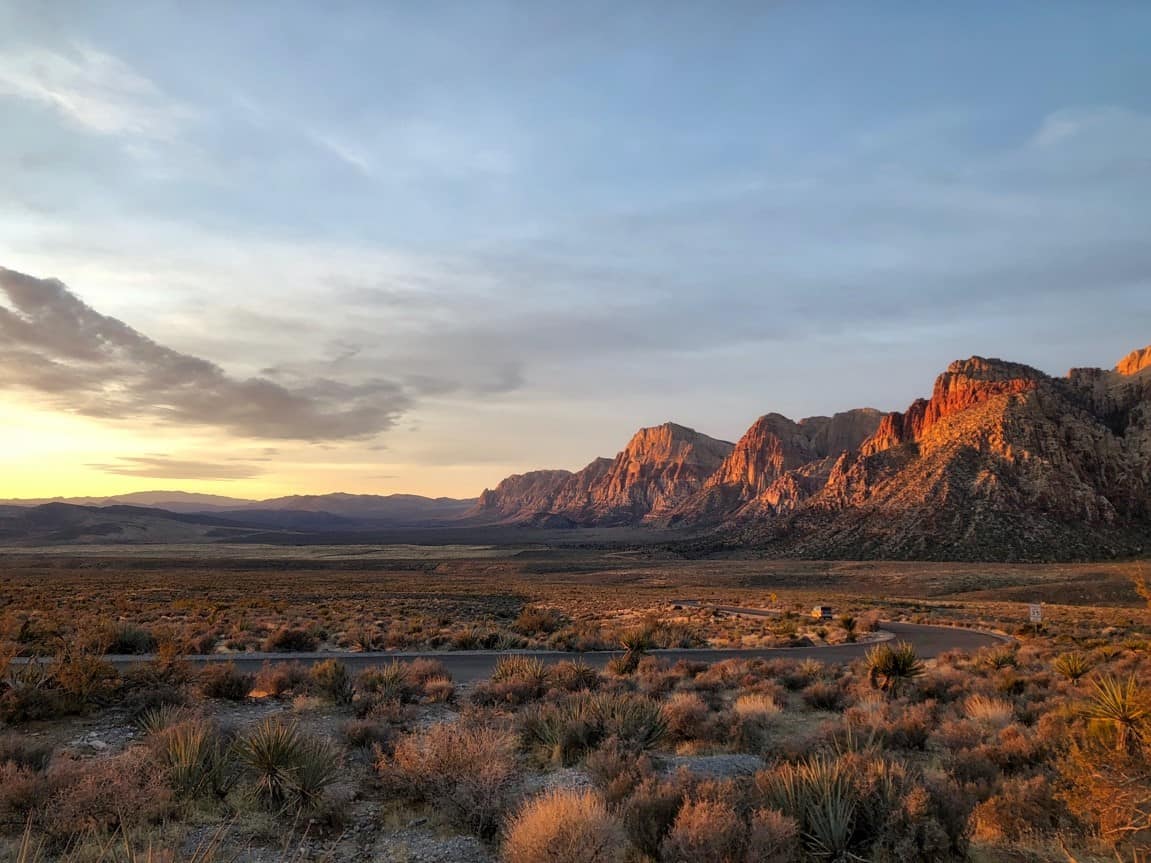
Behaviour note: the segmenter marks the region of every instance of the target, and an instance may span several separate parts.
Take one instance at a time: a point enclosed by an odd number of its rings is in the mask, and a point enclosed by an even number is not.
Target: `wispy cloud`
[[[87,466],[107,473],[123,476],[170,479],[220,480],[248,479],[264,474],[264,469],[255,465],[234,462],[224,463],[156,457],[122,457],[111,463],[94,463]]]
[[[86,45],[73,45],[67,50],[55,51],[44,48],[24,48],[0,52],[0,96],[29,100],[48,107],[73,124],[87,131],[104,135],[132,135],[155,139],[172,138],[192,115],[191,109],[166,97],[152,81],[118,58]]]
[[[119,320],[97,312],[74,295],[60,281],[40,279],[0,267],[0,298],[7,298],[8,306],[0,304],[0,387],[36,393],[59,410],[101,418],[145,418],[167,423],[218,427],[242,437],[322,441],[367,438],[391,427],[412,403],[400,385],[377,377],[354,383],[325,379],[273,381],[265,377],[236,378],[212,362],[162,346]]]

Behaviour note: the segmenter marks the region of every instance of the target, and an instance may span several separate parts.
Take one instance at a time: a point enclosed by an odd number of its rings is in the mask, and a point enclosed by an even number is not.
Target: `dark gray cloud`
[[[321,441],[366,438],[392,427],[412,402],[399,384],[376,378],[352,383],[322,378],[284,382],[257,377],[243,379],[231,376],[215,363],[161,346],[121,321],[93,310],[58,280],[37,278],[0,267],[0,311],[0,388],[33,392],[59,409],[87,416],[118,419],[139,418],[174,424],[214,426],[243,437]]]
[[[123,457],[112,463],[95,463],[87,466],[108,473],[124,476],[171,479],[227,480],[246,479],[261,475],[265,471],[259,466],[237,462],[231,462],[224,464],[202,461],[175,459],[157,456]]]

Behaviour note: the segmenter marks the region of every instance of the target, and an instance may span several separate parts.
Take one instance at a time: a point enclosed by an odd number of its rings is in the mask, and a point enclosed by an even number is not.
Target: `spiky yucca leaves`
[[[499,658],[491,676],[492,683],[496,683],[513,680],[535,683],[539,688],[546,688],[549,673],[546,664],[541,660],[535,657],[514,654]]]
[[[356,680],[356,688],[376,701],[388,703],[405,703],[413,700],[416,690],[408,665],[399,661],[392,661],[391,663],[363,671]]]
[[[1133,749],[1140,745],[1142,736],[1148,731],[1147,725],[1151,719],[1151,694],[1131,674],[1125,681],[1109,675],[1094,681],[1090,699],[1083,709],[1084,715],[1107,724],[1113,728],[1116,738],[1116,749],[1122,751]]]
[[[1018,661],[1015,651],[1010,648],[1002,648],[987,653],[983,660],[991,669],[1000,670],[1017,667]]]
[[[1093,664],[1085,654],[1077,652],[1061,654],[1053,663],[1054,670],[1062,676],[1074,683],[1078,683],[1092,668]]]
[[[241,761],[254,776],[254,789],[258,797],[275,808],[284,808],[293,805],[301,809],[311,808],[319,802],[324,791],[336,781],[340,767],[339,754],[335,747],[325,741],[301,734],[296,726],[283,723],[275,719],[268,719],[258,725],[238,743],[236,749]]]
[[[791,815],[799,822],[806,843],[814,855],[831,860],[852,860],[861,859],[853,855],[856,813],[859,802],[852,774],[841,760],[818,756],[798,764],[783,764],[771,772],[758,774],[755,782],[772,807]]]
[[[172,726],[192,718],[192,712],[184,706],[171,704],[162,704],[145,711],[137,721],[137,726],[145,736],[149,736],[160,733]]]
[[[314,808],[319,805],[327,788],[337,781],[341,768],[340,756],[336,747],[324,739],[305,737],[302,742],[298,751],[296,765],[291,778],[291,792],[294,802],[302,809]]]
[[[552,681],[555,686],[566,691],[589,691],[595,689],[600,683],[599,672],[582,658],[575,660],[565,660],[553,666],[551,670]]]
[[[187,797],[209,794],[222,800],[235,784],[239,777],[231,746],[213,723],[198,719],[190,719],[167,726],[157,734],[154,745],[167,769],[170,783],[177,794]]]
[[[613,737],[629,748],[649,749],[667,734],[668,724],[660,704],[647,698],[632,695],[577,693],[564,699],[535,706],[522,714],[520,727],[521,739],[526,747],[543,750],[552,761],[569,766],[609,737]]]
[[[303,740],[296,726],[270,718],[255,726],[237,745],[237,752],[241,762],[254,774],[254,786],[257,796],[275,806],[282,806],[288,801],[303,744]]]
[[[898,697],[903,685],[923,675],[925,670],[912,645],[905,642],[901,642],[895,645],[880,644],[868,651],[866,658],[868,677],[872,687],[878,689],[892,697]]]

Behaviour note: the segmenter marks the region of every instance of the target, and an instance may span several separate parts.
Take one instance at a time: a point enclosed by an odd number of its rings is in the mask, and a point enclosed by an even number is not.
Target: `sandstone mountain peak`
[[[935,380],[930,397],[915,399],[904,412],[882,413],[869,407],[795,421],[778,412],[763,413],[733,445],[672,422],[639,430],[614,459],[597,459],[579,472],[539,471],[509,478],[483,496],[472,514],[474,519],[555,526],[670,525],[708,531],[711,543],[759,546],[763,552],[805,556],[979,559],[1062,559],[1136,552],[1151,541],[1151,376],[1140,373],[1151,366],[1151,346],[1128,355],[1111,371],[1078,368],[1058,380],[1028,365],[978,356],[952,362]]]
[[[1151,345],[1143,348],[1134,350],[1117,363],[1115,367],[1115,371],[1122,375],[1128,376],[1136,374],[1151,366]]]

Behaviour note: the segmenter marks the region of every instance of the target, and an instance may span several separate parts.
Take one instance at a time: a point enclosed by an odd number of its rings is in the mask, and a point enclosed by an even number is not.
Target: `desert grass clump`
[[[623,745],[640,752],[655,745],[668,733],[668,723],[660,704],[641,696],[610,693],[576,693],[556,701],[539,704],[522,714],[520,720],[521,738],[527,748],[541,751],[553,762],[572,765],[607,738],[614,738]]]
[[[967,698],[963,705],[963,713],[965,717],[979,724],[992,728],[1002,729],[1008,726],[1014,720],[1015,710],[1011,702],[1002,699],[986,696],[978,693]]]
[[[515,735],[471,716],[451,722],[441,723],[399,739],[391,754],[381,753],[376,765],[382,786],[410,800],[432,803],[456,824],[486,838],[495,836],[513,797],[518,775]]]
[[[877,646],[868,651],[866,658],[868,677],[871,686],[894,698],[898,696],[903,687],[924,674],[925,668],[911,644],[901,642],[893,646],[885,643]]]
[[[198,674],[198,684],[203,695],[208,698],[235,701],[240,701],[246,699],[253,688],[254,678],[250,675],[244,674],[238,671],[232,662],[207,664]]]
[[[502,858],[507,863],[622,863],[627,857],[628,845],[625,832],[618,818],[609,812],[603,801],[593,791],[555,790],[528,800],[513,817],[505,831]]]
[[[364,670],[356,679],[355,688],[370,707],[380,703],[390,703],[401,704],[414,702],[418,693],[418,687],[413,679],[408,665],[399,661],[393,661],[388,664]]]
[[[556,608],[535,606],[527,606],[521,612],[512,626],[513,630],[524,636],[544,636],[549,635],[563,628],[569,622],[560,610]]]
[[[474,687],[471,698],[473,703],[486,706],[498,704],[518,706],[540,699],[547,693],[550,681],[550,672],[546,664],[538,658],[514,654],[500,657],[489,680]]]

